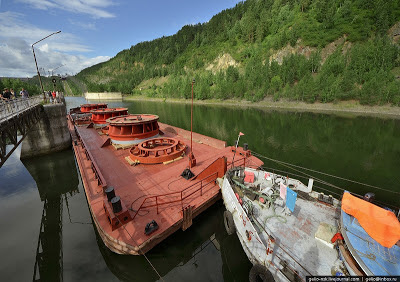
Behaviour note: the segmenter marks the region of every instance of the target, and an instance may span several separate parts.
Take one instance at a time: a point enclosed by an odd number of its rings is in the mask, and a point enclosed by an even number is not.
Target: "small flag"
[[[287,192],[286,186],[281,183],[280,184],[280,197],[284,200],[286,200],[286,196]]]
[[[240,131],[239,136],[243,136],[245,134],[241,132]]]

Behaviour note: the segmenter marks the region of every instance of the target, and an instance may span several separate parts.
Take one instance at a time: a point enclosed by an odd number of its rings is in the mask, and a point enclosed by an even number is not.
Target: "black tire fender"
[[[261,281],[266,282],[266,281],[271,282],[275,281],[274,280],[272,273],[269,271],[268,270],[266,267],[259,264],[256,264],[252,266],[252,267],[249,274],[249,281],[252,282],[257,282]]]
[[[229,236],[235,233],[236,229],[235,227],[232,213],[230,211],[226,210],[224,213],[224,222],[225,228]]]

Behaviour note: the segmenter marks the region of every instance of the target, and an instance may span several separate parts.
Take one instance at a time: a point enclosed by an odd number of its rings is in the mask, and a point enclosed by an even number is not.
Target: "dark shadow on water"
[[[186,231],[178,231],[165,240],[146,254],[151,263],[165,281],[177,281],[176,279],[183,281],[210,281],[211,276],[216,281],[248,281],[248,273],[251,265],[243,251],[236,235],[228,236],[224,228],[223,221],[223,203],[220,201],[215,205],[195,219],[192,226]],[[104,245],[96,230],[95,230],[98,247],[108,267],[119,280],[126,281],[155,281],[160,279],[152,267],[143,256],[129,256],[119,255],[112,252]]]
[[[68,252],[69,260],[71,250],[65,249],[64,241],[68,240],[68,246],[76,247],[80,242],[75,242],[71,244],[71,240],[63,235],[63,227],[72,230],[79,230],[79,226],[91,224],[96,235],[97,247],[107,267],[101,271],[109,271],[121,281],[156,281],[160,279],[144,256],[128,256],[115,254],[106,247],[99,236],[93,222],[83,222],[78,213],[87,212],[87,207],[76,209],[77,202],[73,203],[79,190],[79,177],[72,152],[67,151],[25,161],[23,162],[37,184],[40,198],[43,204],[43,209],[40,223],[40,230],[37,241],[35,261],[32,274],[34,281],[61,281],[65,279],[64,269],[65,265],[63,253]],[[195,219],[192,226],[186,231],[179,231],[169,237],[149,252],[146,255],[165,281],[246,281],[251,265],[246,257],[236,236],[228,236],[224,228],[222,215],[224,210],[224,204],[220,201]],[[75,269],[75,273],[66,275],[70,278],[79,276],[83,269]],[[82,242],[91,239],[84,237]],[[63,220],[63,215],[70,217]],[[66,222],[72,224],[67,227]],[[68,202],[72,200],[72,206]],[[90,252],[94,251],[90,246]],[[106,277],[102,280],[107,281]]]
[[[35,181],[36,182],[40,198],[43,203],[43,210],[40,225],[40,229],[36,251],[36,257],[33,275],[33,281],[63,281],[63,236],[62,232],[63,196],[67,194],[71,197],[78,192],[78,178],[73,157],[70,150],[45,156],[24,161],[25,166],[28,170]]]

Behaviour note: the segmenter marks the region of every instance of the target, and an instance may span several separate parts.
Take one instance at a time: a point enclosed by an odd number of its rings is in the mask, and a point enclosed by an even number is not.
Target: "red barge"
[[[68,124],[73,143],[73,147],[91,214],[104,244],[112,251],[119,254],[141,255],[147,252],[171,234],[180,229],[185,230],[190,227],[194,218],[222,197],[216,180],[223,177],[228,167],[233,164],[227,160],[235,160],[235,165],[259,167],[263,163],[242,148],[226,147],[226,142],[158,122],[158,116],[145,114],[113,116],[107,119],[107,127],[97,128],[92,121],[81,122],[80,114],[87,116],[88,110],[98,114],[113,112],[104,110],[94,105],[84,105],[81,110],[73,109],[68,116]],[[188,145],[193,143],[193,149]]]

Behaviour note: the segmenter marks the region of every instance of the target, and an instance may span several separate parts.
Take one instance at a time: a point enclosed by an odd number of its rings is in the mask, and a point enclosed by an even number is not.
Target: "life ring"
[[[224,213],[224,222],[225,228],[228,234],[229,235],[230,235],[234,234],[236,229],[234,223],[233,217],[231,212],[227,210]]]
[[[252,266],[252,267],[249,274],[249,281],[252,282],[261,281],[265,282],[268,281],[270,282],[275,281],[273,276],[270,271],[268,271],[266,267],[259,264],[256,264]]]

